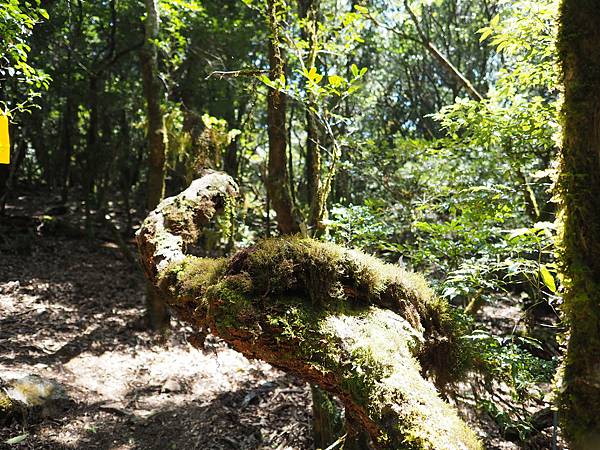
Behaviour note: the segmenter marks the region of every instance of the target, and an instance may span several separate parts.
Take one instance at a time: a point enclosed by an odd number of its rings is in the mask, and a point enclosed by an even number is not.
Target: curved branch
[[[376,449],[480,449],[480,445],[475,436],[459,418],[455,410],[440,398],[433,384],[421,375],[425,370],[444,378],[456,367],[458,344],[457,332],[446,303],[436,298],[421,277],[359,252],[297,236],[263,240],[228,259],[210,259],[186,255],[186,247],[197,239],[204,225],[227,204],[228,199],[237,195],[237,186],[229,176],[214,172],[198,180],[178,196],[164,200],[145,221],[137,236],[143,263],[150,279],[157,285],[164,299],[180,316],[200,331],[211,331],[249,358],[258,358],[336,394],[344,404],[348,418],[355,426],[368,432]]]

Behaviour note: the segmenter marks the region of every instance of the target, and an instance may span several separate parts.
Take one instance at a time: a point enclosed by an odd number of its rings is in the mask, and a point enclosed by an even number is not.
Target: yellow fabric
[[[8,128],[8,117],[0,113],[0,164],[10,164],[10,144]]]

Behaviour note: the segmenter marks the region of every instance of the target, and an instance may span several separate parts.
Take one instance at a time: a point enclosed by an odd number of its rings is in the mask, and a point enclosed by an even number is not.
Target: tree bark
[[[167,144],[167,136],[164,117],[161,104],[164,91],[158,68],[158,52],[154,41],[158,39],[160,19],[158,9],[157,0],[145,0],[146,6],[145,36],[146,41],[140,53],[143,87],[147,108],[147,117],[148,123],[147,128],[148,150],[148,181],[147,206],[149,210],[153,210],[163,197],[164,193],[165,169],[165,159]]]
[[[145,43],[140,52],[140,57],[142,73],[143,89],[147,105],[148,170],[147,193],[147,206],[148,210],[154,209],[163,197],[165,188],[165,167],[167,143],[167,135],[162,106],[162,98],[164,94],[163,84],[160,78],[158,64],[158,53],[155,41],[159,35],[159,25],[160,21],[157,0],[145,0],[146,8],[145,33]],[[168,327],[169,315],[167,310],[152,286],[149,286],[147,290],[146,304],[147,308],[147,316],[150,327],[156,330],[163,330]]]
[[[474,434],[459,418],[455,410],[440,399],[433,384],[421,375],[423,370],[444,378],[451,367],[456,367],[460,341],[446,303],[436,298],[420,276],[354,251],[300,237],[267,239],[226,259],[200,258],[186,255],[186,248],[196,242],[206,224],[239,193],[235,182],[225,174],[212,172],[193,182],[182,194],[164,200],[145,220],[136,237],[147,276],[159,289],[163,300],[199,332],[191,341],[199,345],[209,330],[248,357],[261,359],[337,395],[344,404],[347,417],[355,429],[368,432],[374,448],[391,450],[399,448],[449,450],[482,448]]]
[[[600,12],[597,2],[589,0],[563,0],[560,9],[559,49],[564,87],[563,122],[563,140],[560,154],[559,173],[556,189],[561,201],[559,218],[561,226],[559,249],[562,261],[561,269],[564,288],[563,310],[570,326],[570,330],[559,397],[559,411],[564,431],[572,450],[588,450],[600,448],[600,417],[598,413],[600,402],[600,46]]]
[[[322,132],[319,122],[313,111],[317,107],[314,95],[308,92],[306,115],[306,158],[305,162],[307,186],[307,197],[309,205],[309,226],[313,235],[317,235],[324,230],[325,201],[328,193],[324,192],[321,174],[322,156],[321,150]],[[319,0],[299,0],[299,17],[305,20],[302,30],[302,37],[308,44],[308,52],[305,64],[308,70],[317,65],[317,33],[319,6]]]
[[[321,131],[318,120],[313,111],[317,107],[315,97],[311,92],[307,91],[307,102],[305,115],[306,125],[306,151],[305,162],[307,202],[309,206],[308,228],[312,236],[319,236],[325,229],[324,222],[326,194],[324,196],[321,175],[322,177]],[[311,389],[313,404],[312,408],[313,418],[313,440],[315,448],[327,448],[335,442],[344,432],[345,427],[342,418],[342,411],[339,411],[332,396],[314,384]],[[305,20],[301,29],[301,37],[308,44],[307,55],[304,63],[308,70],[317,65],[317,29],[319,21],[320,0],[298,0],[299,18]],[[347,436],[343,446],[348,447],[353,439]]]
[[[68,200],[69,184],[71,169],[71,160],[73,153],[73,124],[76,123],[76,109],[71,95],[69,92],[65,101],[65,108],[62,120],[62,127],[60,143],[62,161],[61,174],[61,201],[65,204]]]
[[[278,228],[282,234],[290,234],[299,232],[300,230],[289,186],[287,167],[287,158],[286,147],[287,143],[286,126],[286,99],[284,94],[277,89],[269,88],[267,100],[267,119],[269,143],[268,172],[267,188],[269,193],[271,204],[277,215]],[[268,20],[270,36],[269,47],[270,79],[276,83],[284,76],[284,63],[279,36],[281,24],[280,17],[284,12],[284,4],[282,0],[268,0]]]
[[[86,136],[86,145],[84,157],[84,162],[85,172],[83,175],[83,186],[85,197],[85,220],[86,236],[91,239],[93,235],[92,216],[92,209],[97,206],[95,200],[94,189],[96,185],[96,179],[98,162],[99,118],[99,94],[102,89],[103,83],[97,74],[90,74],[88,95],[89,121]]]

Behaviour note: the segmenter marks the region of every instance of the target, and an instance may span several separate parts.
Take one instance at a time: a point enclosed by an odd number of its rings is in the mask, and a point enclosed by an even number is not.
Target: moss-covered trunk
[[[345,406],[346,415],[354,430],[367,431],[376,449],[477,449],[481,445],[451,407],[440,398],[433,384],[421,375],[426,371],[444,380],[457,371],[460,349],[456,325],[446,303],[436,298],[421,277],[358,252],[304,238],[290,237],[264,240],[228,259],[209,259],[186,255],[186,247],[197,241],[205,224],[224,208],[229,198],[237,194],[237,187],[229,176],[214,171],[197,180],[178,196],[166,199],[146,219],[137,236],[143,263],[148,277],[159,289],[164,301],[199,332],[196,342],[209,330],[248,357],[261,359],[337,395]]]
[[[561,202],[560,219],[561,224],[560,243],[564,291],[564,311],[570,326],[570,331],[560,394],[560,413],[565,433],[573,450],[600,448],[600,160],[600,7],[596,0],[562,0],[560,13],[559,49],[562,65],[564,88],[563,123],[563,138],[557,187]]]
[[[295,216],[295,208],[290,189],[286,149],[287,145],[286,122],[286,99],[285,94],[277,89],[269,88],[267,99],[267,119],[269,143],[268,170],[268,176],[266,185],[271,204],[277,215],[277,222],[280,232],[286,234],[300,232],[299,224]],[[284,62],[279,35],[282,24],[282,16],[285,12],[285,3],[281,0],[267,0],[269,34],[269,51],[270,79],[276,84],[285,79]]]
[[[164,195],[166,166],[167,135],[161,100],[164,91],[160,77],[158,65],[158,52],[155,40],[158,39],[160,21],[157,0],[145,0],[146,8],[145,33],[145,42],[140,54],[141,68],[144,94],[147,106],[148,175],[147,190],[147,206],[150,211],[156,207]],[[169,323],[169,313],[153,287],[149,285],[146,292],[146,315],[150,328],[157,330],[163,330],[167,328]]]

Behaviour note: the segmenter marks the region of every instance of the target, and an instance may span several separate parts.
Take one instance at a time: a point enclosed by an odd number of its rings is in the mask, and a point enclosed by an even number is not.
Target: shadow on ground
[[[17,445],[0,444],[0,448],[63,449],[284,449],[310,449],[310,390],[306,385],[259,361],[250,361],[216,341],[203,353],[186,344],[185,337],[191,330],[176,322],[168,339],[159,340],[142,329],[140,317],[143,311],[144,280],[140,273],[125,260],[115,246],[105,242],[52,236],[40,236],[33,230],[24,230],[15,242],[5,239],[0,244],[0,378],[34,373],[62,383],[75,403],[62,417],[54,417],[35,424],[13,424],[0,429],[0,442],[28,432],[27,438]]]

